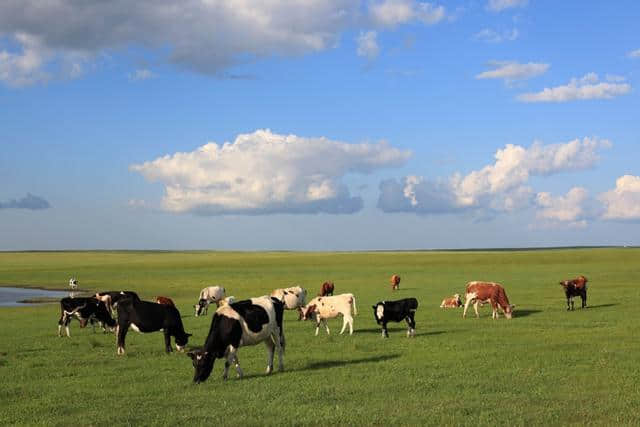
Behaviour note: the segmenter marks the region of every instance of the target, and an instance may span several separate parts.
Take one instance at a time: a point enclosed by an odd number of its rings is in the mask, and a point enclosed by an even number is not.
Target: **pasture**
[[[197,386],[192,385],[193,370],[190,359],[179,353],[164,354],[162,334],[128,333],[126,356],[116,356],[115,335],[79,328],[77,320],[71,323],[71,338],[57,337],[58,304],[0,309],[0,424],[103,425],[123,424],[324,425],[417,425],[638,424],[640,341],[638,337],[640,294],[640,249],[629,248],[518,251],[325,253],[249,252],[88,252],[0,253],[0,284],[65,289],[71,276],[77,276],[80,290],[134,290],[147,301],[157,295],[172,297],[181,313],[186,331],[193,334],[188,347],[201,346],[207,334],[213,310],[205,317],[194,318],[192,307],[202,286],[221,284],[238,299],[266,294],[275,288],[299,284],[307,289],[311,299],[325,280],[334,280],[337,293],[355,293],[358,312],[353,336],[337,335],[343,319],[330,320],[331,337],[322,330],[316,338],[312,322],[298,322],[296,312],[286,312],[284,328],[286,336],[285,372],[265,376],[266,354],[264,345],[240,348],[238,356],[246,377],[221,381],[223,360],[217,360],[210,380]],[[492,320],[489,306],[481,308],[481,318],[462,319],[462,309],[439,309],[440,300],[456,292],[463,295],[466,281],[489,280],[502,283],[515,310],[514,318]],[[418,298],[416,338],[406,339],[406,324],[389,324],[389,338],[383,341],[371,307],[376,301],[412,297]],[[589,309],[567,312],[560,280],[580,274],[589,277]],[[399,291],[391,292],[389,278],[395,272],[402,277]]]

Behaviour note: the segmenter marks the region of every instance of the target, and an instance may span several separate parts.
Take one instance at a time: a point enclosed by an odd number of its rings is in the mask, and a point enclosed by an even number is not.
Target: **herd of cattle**
[[[355,295],[349,293],[334,295],[334,282],[323,282],[319,295],[306,302],[307,291],[299,286],[274,290],[270,295],[238,301],[232,296],[226,296],[226,289],[220,286],[206,287],[200,292],[198,302],[194,305],[196,317],[206,315],[209,304],[216,304],[217,308],[213,316],[209,332],[202,348],[188,352],[195,369],[194,382],[198,383],[206,380],[212,371],[215,359],[225,358],[223,378],[227,379],[229,367],[234,364],[238,377],[243,377],[237,354],[239,347],[257,344],[264,341],[268,352],[267,374],[272,373],[274,356],[277,349],[280,370],[283,370],[283,356],[285,345],[283,326],[284,310],[298,310],[299,320],[315,320],[317,337],[322,323],[330,335],[327,319],[343,316],[342,334],[349,326],[349,333],[353,334],[353,316],[357,314]],[[129,291],[96,292],[92,297],[67,297],[60,300],[61,314],[58,324],[58,335],[62,336],[62,327],[70,337],[69,324],[73,318],[78,319],[81,327],[98,323],[105,331],[109,328],[115,331],[117,338],[117,355],[125,354],[125,339],[129,329],[142,333],[162,331],[164,335],[166,352],[172,352],[170,339],[174,337],[176,350],[183,351],[191,334],[185,333],[180,313],[170,297],[157,296],[154,302],[141,300],[135,292]],[[479,317],[478,306],[489,303],[493,311],[492,318],[497,319],[501,310],[507,319],[512,319],[514,305],[510,304],[504,289],[499,283],[472,281],[466,287],[463,317],[465,317],[469,306],[473,304],[475,315]],[[415,314],[419,303],[414,297],[392,301],[381,301],[372,306],[375,320],[382,327],[382,337],[388,337],[387,322],[407,321],[407,337],[415,336]],[[582,301],[582,308],[586,308],[587,292],[587,277],[579,276],[574,279],[561,281],[567,301],[567,310],[574,310],[573,298],[579,296]],[[459,293],[442,301],[441,308],[457,308],[463,305]],[[390,280],[393,291],[399,289],[400,277],[394,274]],[[74,277],[70,282],[71,289],[76,291],[78,284]]]

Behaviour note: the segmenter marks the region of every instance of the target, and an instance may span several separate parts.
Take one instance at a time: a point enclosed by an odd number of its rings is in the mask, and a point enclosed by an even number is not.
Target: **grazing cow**
[[[571,280],[564,280],[559,283],[564,289],[567,301],[567,310],[574,310],[574,306],[573,297],[581,296],[581,308],[587,308],[587,285],[588,279],[584,276],[581,275],[576,278]]]
[[[226,305],[236,302],[236,298],[233,296],[228,296],[219,301],[219,305],[220,307]]]
[[[134,291],[105,291],[103,292],[99,292],[95,294],[95,298],[105,303],[108,309],[112,314],[114,313],[118,303],[122,299],[128,297],[140,300],[138,296]]]
[[[284,288],[277,289],[273,291],[270,296],[278,299],[283,302],[286,310],[297,310],[299,314],[298,320],[302,319],[300,308],[305,305],[306,301],[307,291],[303,288],[299,286]]]
[[[395,275],[392,275],[390,280],[391,284],[392,290],[397,290],[399,289],[399,285],[401,280],[400,276],[393,274]]]
[[[466,317],[466,313],[470,304],[473,303],[476,317],[479,317],[478,309],[478,305],[488,302],[491,304],[493,311],[492,318],[495,319],[499,318],[498,307],[502,310],[507,319],[512,319],[514,305],[510,304],[503,287],[499,283],[490,282],[472,281],[467,284],[465,297],[466,301],[464,307],[463,318]]]
[[[305,320],[315,317],[316,325],[315,335],[318,335],[320,323],[323,321],[328,335],[330,333],[326,319],[334,318],[341,314],[343,317],[343,325],[340,334],[344,332],[347,325],[349,326],[350,334],[353,334],[353,315],[357,315],[356,302],[353,294],[342,294],[335,296],[323,297],[319,296],[314,298],[305,306],[301,308],[302,318]]]
[[[175,305],[174,303],[170,298],[162,296],[158,296],[155,298],[155,302],[159,304],[162,304],[171,306],[175,307]]]
[[[77,297],[75,298],[67,297],[60,300],[61,314],[58,324],[58,335],[62,337],[62,327],[65,326],[66,334],[70,338],[69,324],[74,317],[79,320],[81,329],[85,327],[89,321],[98,320],[106,331],[104,324],[111,328],[115,327],[116,323],[107,310],[106,306],[103,302],[91,297]]]
[[[165,345],[165,349],[167,353],[172,351],[170,339],[172,335],[175,339],[176,349],[182,352],[187,343],[188,338],[192,334],[185,333],[179,311],[173,306],[144,301],[134,298],[123,298],[118,302],[117,307],[118,316],[117,323],[117,355],[125,354],[125,338],[128,331],[129,327],[140,333],[147,333],[162,330],[164,333]]]
[[[440,308],[457,308],[463,305],[459,294],[455,294],[451,297],[450,297],[443,299],[442,304],[441,302]]]
[[[215,302],[218,307],[220,306],[219,302],[225,297],[225,288],[220,286],[211,286],[202,289],[200,293],[198,303],[194,305],[195,311],[195,316],[203,315],[207,314],[209,303]]]
[[[333,296],[334,290],[334,283],[331,281],[327,281],[322,284],[321,291],[319,295],[320,296]]]
[[[395,301],[382,301],[372,306],[374,311],[374,316],[378,324],[382,326],[382,338],[388,337],[387,324],[390,321],[399,322],[405,319],[408,325],[407,337],[411,337],[415,336],[415,313],[418,307],[418,301],[414,298],[408,298]]]
[[[278,349],[279,371],[283,371],[283,356],[285,345],[285,339],[283,329],[283,319],[284,303],[274,298],[264,296],[236,302],[219,307],[213,316],[211,326],[203,348],[189,352],[195,371],[193,381],[197,383],[203,382],[209,377],[216,358],[226,358],[223,375],[223,379],[227,380],[230,364],[235,364],[238,377],[242,378],[242,372],[237,355],[238,348],[242,346],[254,345],[264,341],[268,352],[268,362],[266,373],[270,374],[273,369],[274,350]]]

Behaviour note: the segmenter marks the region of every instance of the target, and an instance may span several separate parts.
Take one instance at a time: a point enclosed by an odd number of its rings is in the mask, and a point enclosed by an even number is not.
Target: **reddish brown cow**
[[[574,310],[574,306],[573,297],[580,296],[582,305],[581,304],[581,308],[587,308],[587,284],[588,280],[585,276],[581,275],[576,278],[571,280],[564,280],[560,282],[560,285],[563,286],[567,300],[567,310]]]
[[[492,282],[488,282],[472,281],[467,284],[466,291],[466,300],[463,314],[463,318],[466,317],[466,313],[470,304],[473,303],[476,317],[479,317],[478,309],[478,305],[482,303],[489,302],[494,310],[492,316],[495,320],[499,317],[498,312],[498,307],[502,310],[506,318],[511,319],[514,306],[510,304],[504,289],[500,284]]]
[[[451,297],[447,298],[446,298],[441,302],[440,308],[456,308],[462,306],[462,302],[459,294],[456,294]]]
[[[155,298],[155,302],[159,304],[162,304],[170,306],[175,307],[175,305],[173,301],[170,298],[162,296],[158,296]]]
[[[327,281],[322,284],[320,296],[329,296],[329,295],[333,296],[334,288],[334,283],[331,281]]]
[[[399,289],[399,285],[401,280],[400,276],[394,274],[393,276],[392,274],[390,281],[392,289],[393,290],[397,290]]]

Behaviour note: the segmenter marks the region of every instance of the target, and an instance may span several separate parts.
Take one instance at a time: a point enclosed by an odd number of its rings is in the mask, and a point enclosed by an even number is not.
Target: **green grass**
[[[59,308],[56,304],[0,309],[0,425],[19,424],[87,425],[140,424],[240,424],[403,425],[552,424],[639,425],[640,378],[638,329],[640,294],[640,249],[601,249],[486,252],[320,253],[118,252],[0,253],[0,284],[66,288],[70,276],[77,275],[81,289],[105,290],[134,289],[146,300],[160,294],[173,298],[182,313],[186,331],[194,334],[189,345],[202,346],[212,317],[193,318],[192,307],[202,286],[223,284],[230,295],[242,298],[262,295],[277,287],[301,284],[314,296],[324,279],[334,280],[337,293],[350,292],[356,295],[358,311],[353,336],[338,336],[341,320],[330,320],[332,335],[313,337],[314,327],[310,322],[297,322],[295,313],[287,312],[285,320],[287,343],[284,372],[265,377],[266,353],[263,345],[241,348],[238,355],[246,378],[221,381],[223,362],[218,360],[209,381],[196,387],[190,383],[194,372],[189,359],[181,354],[164,355],[162,334],[127,334],[127,356],[116,357],[115,336],[71,325],[71,338],[56,337]],[[502,282],[512,303],[517,305],[514,320],[492,320],[486,305],[479,318],[461,319],[462,310],[439,310],[441,298],[463,290],[468,280],[489,280]],[[388,340],[382,340],[371,307],[377,300],[418,297],[417,338],[406,339],[404,324],[392,324]],[[563,292],[557,281],[584,273],[589,279],[589,309],[566,312]],[[401,290],[392,294],[388,281],[393,272],[402,275]]]

